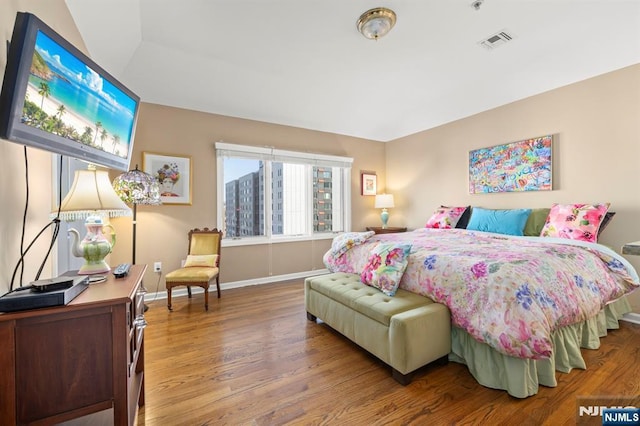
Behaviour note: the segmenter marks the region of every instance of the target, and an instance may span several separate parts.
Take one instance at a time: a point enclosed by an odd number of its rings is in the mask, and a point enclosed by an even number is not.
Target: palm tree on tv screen
[[[40,82],[40,87],[38,93],[42,97],[41,102],[41,109],[43,109],[43,107],[44,99],[49,97],[49,96],[51,92],[50,86],[45,82]]]
[[[95,123],[96,130],[95,128],[95,135],[93,141],[93,145],[96,146],[97,146],[96,141],[98,136],[100,132],[100,130],[103,126],[100,120]]]
[[[104,146],[104,141],[107,139],[108,135],[108,131],[107,133],[106,129],[102,128],[100,135],[101,145]]]

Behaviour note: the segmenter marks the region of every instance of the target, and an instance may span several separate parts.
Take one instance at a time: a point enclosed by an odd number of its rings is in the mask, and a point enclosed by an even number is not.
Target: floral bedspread
[[[325,265],[332,272],[361,273],[372,249],[382,241],[412,244],[408,265],[400,283],[400,288],[426,296],[437,302],[445,304],[450,309],[453,324],[465,330],[477,340],[486,343],[502,353],[521,358],[541,359],[550,357],[552,353],[551,333],[560,327],[581,322],[596,315],[607,303],[615,300],[639,287],[638,276],[633,267],[621,256],[603,245],[556,238],[516,237],[459,229],[424,229],[403,233],[375,235],[339,256],[332,256],[330,249],[324,256]]]

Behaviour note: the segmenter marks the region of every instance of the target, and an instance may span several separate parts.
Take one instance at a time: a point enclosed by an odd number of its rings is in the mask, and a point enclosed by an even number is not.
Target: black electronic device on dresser
[[[20,287],[0,297],[0,312],[11,312],[38,308],[58,306],[66,305],[88,287],[89,283],[89,276],[62,276],[55,278],[35,281],[24,287]]]
[[[131,268],[131,264],[127,263],[122,263],[117,266],[117,267],[113,269],[113,275],[117,278],[122,278],[128,275],[130,268]]]

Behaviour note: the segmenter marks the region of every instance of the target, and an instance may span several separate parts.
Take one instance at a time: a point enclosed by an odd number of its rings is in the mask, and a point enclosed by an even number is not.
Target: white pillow
[[[365,232],[349,232],[343,233],[333,238],[331,249],[331,252],[334,257],[339,257],[351,248],[357,245],[364,243],[367,239],[376,233],[373,231],[369,231]]]

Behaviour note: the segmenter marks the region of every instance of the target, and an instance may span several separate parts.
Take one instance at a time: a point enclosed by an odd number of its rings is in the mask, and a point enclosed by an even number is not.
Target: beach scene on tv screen
[[[22,119],[23,123],[123,158],[127,157],[132,140],[136,105],[136,101],[69,52],[45,34],[38,31],[25,98]]]

